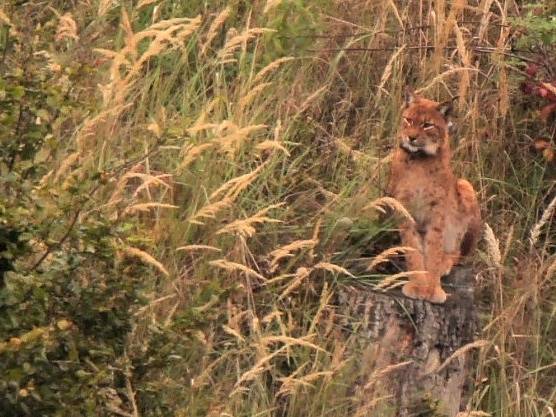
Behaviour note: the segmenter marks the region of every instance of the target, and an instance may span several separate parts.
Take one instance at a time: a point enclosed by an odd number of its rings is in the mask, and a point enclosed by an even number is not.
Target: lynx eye
[[[424,130],[429,130],[435,127],[436,126],[432,123],[428,122],[424,122],[423,121],[422,126]]]

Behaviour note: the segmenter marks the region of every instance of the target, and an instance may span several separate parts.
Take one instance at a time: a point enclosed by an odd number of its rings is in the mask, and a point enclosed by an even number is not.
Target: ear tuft
[[[451,99],[441,103],[438,106],[438,111],[446,118],[447,118],[452,114],[453,110],[453,103],[458,97],[456,96]]]
[[[404,103],[406,107],[407,107],[415,102],[417,98],[414,91],[411,87],[407,86],[406,86],[404,90]]]

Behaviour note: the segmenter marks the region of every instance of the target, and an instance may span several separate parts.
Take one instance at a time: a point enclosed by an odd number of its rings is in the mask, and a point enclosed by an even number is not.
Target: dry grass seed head
[[[62,161],[58,170],[54,173],[53,180],[55,184],[60,178],[65,177],[70,168],[77,162],[79,161],[81,154],[80,152],[74,152],[69,155]]]
[[[365,157],[364,153],[360,151],[352,149],[352,147],[348,145],[344,139],[342,138],[335,138],[334,143],[339,151],[343,154],[351,158],[355,161],[359,161]]]
[[[487,251],[488,257],[492,264],[497,267],[501,267],[501,263],[502,257],[501,255],[499,242],[497,238],[496,238],[492,229],[488,223],[485,223],[484,229],[484,233]]]
[[[164,107],[161,107],[157,113],[157,117],[155,118],[151,117],[151,122],[147,125],[147,130],[151,132],[159,139],[160,139],[164,130],[166,122],[166,111]]]
[[[459,348],[439,366],[437,368],[427,372],[427,375],[436,374],[440,372],[444,369],[455,359],[465,354],[469,351],[476,348],[481,348],[487,346],[492,345],[492,342],[485,340],[478,340],[471,343],[469,343]]]
[[[284,313],[278,310],[274,310],[262,318],[261,323],[265,324],[269,324],[270,323],[275,319],[280,318]]]
[[[116,184],[115,188],[110,197],[107,205],[112,205],[116,201],[120,201],[125,190],[129,179],[132,178],[132,174],[138,173],[138,172],[143,170],[143,165],[139,163],[133,166],[123,175],[121,177]]]
[[[223,194],[225,198],[229,198],[233,201],[237,196],[255,180],[266,165],[268,163],[264,162],[264,163],[260,165],[253,171],[231,179],[222,185],[209,196],[209,200],[213,200]]]
[[[364,386],[364,389],[367,390],[371,388],[379,379],[393,372],[403,368],[414,363],[413,359],[399,363],[389,365],[383,368],[378,369],[373,372],[369,378],[369,382]]]
[[[271,272],[274,272],[276,270],[279,261],[285,258],[293,256],[292,252],[302,249],[309,249],[313,248],[318,244],[318,240],[312,239],[307,240],[298,240],[290,243],[281,247],[270,252],[269,257],[271,258],[270,267]]]
[[[269,285],[274,284],[281,281],[294,277],[296,275],[293,273],[288,273],[286,274],[281,274],[272,278],[267,280],[264,285]]]
[[[386,291],[392,289],[401,285],[405,284],[406,281],[399,281],[399,279],[408,277],[414,275],[418,275],[426,273],[425,271],[404,271],[399,273],[388,276],[375,286],[375,289]]]
[[[268,363],[275,357],[282,353],[289,346],[282,346],[277,350],[270,354],[265,356],[257,361],[253,367],[249,370],[241,375],[237,381],[235,385],[234,391],[230,394],[230,397],[234,396],[238,392],[241,385],[246,382],[250,381],[254,379],[265,371],[268,367]]]
[[[391,197],[382,197],[375,200],[364,207],[363,210],[366,210],[371,208],[379,211],[385,215],[386,211],[383,207],[387,207],[393,210],[412,223],[415,223],[415,221],[411,215],[403,205],[402,203],[395,199]]]
[[[556,196],[555,196],[545,210],[542,215],[540,219],[533,227],[531,231],[530,238],[530,242],[531,246],[535,246],[539,240],[543,226],[551,220],[556,209]]]
[[[246,45],[248,41],[262,34],[276,32],[276,30],[265,28],[253,28],[244,30],[241,34],[237,34],[237,30],[235,28],[231,28],[228,32],[226,41],[222,49],[218,53],[218,58],[221,64],[232,62],[234,61],[233,56],[234,52],[238,50],[241,47]]]
[[[228,6],[218,14],[211,24],[207,33],[205,40],[200,49],[201,54],[204,55],[215,37],[216,37],[220,28],[228,18],[231,12],[231,8]]]
[[[313,266],[314,269],[321,269],[333,273],[343,274],[353,278],[355,278],[356,277],[352,274],[346,269],[342,267],[332,263],[324,262],[320,262]]]
[[[162,263],[157,260],[151,255],[146,252],[134,247],[126,246],[122,248],[124,255],[128,257],[132,257],[136,258],[140,260],[144,263],[150,265],[154,267],[162,273],[167,276],[169,276],[169,273],[163,265]]]
[[[194,244],[192,245],[188,245],[176,248],[176,251],[183,251],[188,252],[202,250],[206,250],[210,251],[221,252],[221,249],[213,246],[207,245],[198,244]]]
[[[301,114],[318,98],[326,91],[329,89],[329,85],[325,83],[325,85],[315,91],[306,98],[299,107],[297,111],[296,116]]]
[[[511,31],[511,26],[505,26],[501,28],[499,38],[498,37],[495,54],[499,64],[497,67],[498,71],[498,98],[499,110],[502,117],[505,117],[510,107],[510,98],[509,83],[507,71],[507,66],[504,62],[504,54],[506,50],[508,41]]]
[[[255,235],[256,231],[255,225],[266,223],[281,223],[282,221],[265,216],[271,210],[283,206],[283,202],[282,204],[275,204],[261,210],[249,218],[236,220],[225,226],[217,231],[215,235],[226,234],[230,234],[245,237],[251,237]]]
[[[283,382],[276,396],[285,395],[292,395],[301,387],[315,388],[315,386],[312,382],[325,377],[330,377],[335,373],[332,371],[318,371],[302,376],[304,377],[297,378],[290,376],[282,378],[278,378],[278,381]]]
[[[287,346],[301,346],[310,348],[314,350],[329,354],[326,350],[319,346],[309,341],[316,336],[313,334],[309,334],[302,337],[295,338],[293,337],[278,335],[274,335],[264,336],[259,339],[259,343],[265,346],[271,345],[277,343],[282,343]]]
[[[109,10],[115,6],[115,4],[116,0],[100,0],[99,3],[97,11],[97,15],[100,17],[104,16]]]
[[[507,257],[512,246],[513,239],[514,233],[514,224],[511,224],[508,231],[506,236],[505,243],[502,255],[501,256],[501,263],[503,263]]]
[[[210,261],[209,264],[211,265],[229,272],[241,272],[258,279],[262,281],[266,281],[266,278],[252,269],[242,264],[237,263],[229,261],[225,259],[217,259],[219,260]]]
[[[174,18],[154,23],[150,27],[143,31],[137,33],[133,35],[133,42],[136,44],[147,38],[151,38],[149,45],[134,64],[131,71],[140,69],[150,58],[158,55],[162,52],[177,49],[183,46],[183,41],[198,29],[201,23],[201,15],[194,18]]]
[[[245,342],[245,338],[237,331],[226,325],[222,325],[222,329],[228,334],[231,335],[237,339],[240,343],[244,343]]]
[[[548,280],[549,280],[554,276],[556,275],[556,258],[554,258],[554,259],[550,265],[546,270],[545,278]]]
[[[202,225],[204,224],[200,219],[214,219],[219,212],[232,206],[233,202],[233,199],[226,197],[221,200],[207,205],[203,207],[187,220],[190,223],[195,224]]]
[[[268,13],[271,10],[281,4],[283,0],[267,0],[264,8],[263,11],[264,14]]]
[[[495,0],[486,0],[482,3],[482,7],[479,12],[481,18],[479,27],[477,31],[477,37],[479,44],[483,44],[485,41],[485,36],[490,28],[490,22],[491,18],[495,16],[494,14],[489,12],[494,1]]]
[[[377,89],[377,93],[375,97],[376,102],[379,102],[381,98],[382,92],[385,91],[384,87],[390,78],[392,74],[394,65],[397,59],[404,50],[406,45],[403,45],[395,51],[390,58],[384,70],[380,81]]]
[[[417,94],[419,94],[429,90],[430,89],[440,82],[444,82],[445,79],[454,74],[462,72],[476,72],[479,70],[475,68],[468,68],[459,67],[455,68],[452,68],[441,73],[436,76],[425,86],[414,91]]]
[[[146,6],[154,3],[158,1],[159,0],[140,0],[137,5],[136,8],[139,9]]]
[[[214,139],[211,142],[215,144],[215,148],[224,152],[231,158],[234,157],[237,152],[246,139],[253,133],[266,128],[266,125],[254,125],[241,128],[233,129],[231,133],[225,135]]]
[[[282,384],[277,394],[277,396],[288,394],[290,394],[290,390],[288,389],[289,381],[293,380],[306,368],[309,363],[305,362],[299,366],[291,373],[286,377],[280,378],[278,380],[283,383]]]
[[[390,257],[395,256],[416,250],[414,248],[410,247],[399,246],[397,247],[390,248],[382,252],[373,259],[367,268],[368,271],[372,271],[375,267],[383,263],[390,261]]]
[[[71,14],[72,13],[67,13],[62,16],[59,19],[58,25],[55,37],[55,40],[58,41],[66,39],[72,39],[78,41],[79,37],[77,33],[77,25]]]
[[[137,197],[141,191],[146,190],[151,186],[158,186],[162,187],[166,189],[170,189],[172,187],[165,181],[172,178],[172,174],[166,174],[154,175],[143,174],[139,175],[133,175],[136,177],[140,177],[143,181],[141,185],[133,192],[133,198]]]
[[[276,69],[281,65],[294,59],[294,57],[283,57],[274,61],[267,65],[263,68],[256,74],[254,79],[253,82],[256,83],[263,79],[266,75],[270,73]]]
[[[313,228],[313,232],[311,238],[313,240],[318,242],[319,240],[319,236],[321,229],[323,217],[319,217],[316,221],[314,226]],[[309,256],[312,260],[313,259],[315,258],[315,254],[314,247],[313,247],[309,249]]]
[[[364,397],[362,402],[352,414],[353,417],[361,417],[376,416],[376,407],[381,403],[387,401],[391,401],[395,397],[389,394],[388,395],[378,396],[368,396]]]
[[[185,39],[197,30],[201,23],[201,17],[189,18],[175,18],[162,21],[153,24],[145,30],[134,33],[127,13],[124,8],[122,12],[121,25],[125,35],[124,39],[125,43],[122,49],[116,52],[103,49],[95,49],[96,52],[100,53],[112,61],[110,68],[110,82],[102,87],[105,106],[109,107],[121,105],[125,103],[130,91],[140,77],[143,68],[150,59],[163,53],[183,47]],[[139,45],[146,39],[150,40],[145,50],[139,55]]]
[[[255,148],[257,151],[264,152],[279,150],[280,151],[286,156],[290,156],[290,154],[288,150],[279,142],[275,140],[266,140],[256,145]]]
[[[510,107],[509,84],[507,71],[504,66],[500,65],[498,77],[499,81],[499,86],[498,90],[499,100],[498,100],[500,115],[503,117],[505,117]]]
[[[325,281],[323,286],[319,300],[318,309],[314,315],[311,321],[311,325],[309,327],[308,333],[313,333],[315,330],[317,325],[321,319],[324,311],[329,312],[328,317],[332,316],[332,309],[329,303],[334,294],[333,290],[329,288],[328,282]],[[325,331],[325,335],[327,334]]]
[[[238,103],[239,107],[239,112],[244,113],[247,106],[252,103],[255,98],[260,97],[262,91],[273,84],[272,82],[266,82],[257,85],[250,90],[249,92],[239,99]]]
[[[175,205],[153,202],[148,203],[140,203],[129,206],[124,210],[124,214],[132,215],[141,212],[150,212],[152,209],[157,208],[175,209],[179,207]]]
[[[464,39],[463,34],[458,25],[454,21],[454,29],[456,36],[456,40],[457,50],[464,67],[471,68],[472,64],[470,57],[470,52],[467,50]],[[465,103],[467,92],[469,88],[470,84],[470,71],[462,71],[458,89],[459,103],[461,109]]]
[[[85,152],[95,148],[95,147],[101,140],[108,143],[118,136],[113,134],[116,128],[117,122],[122,113],[132,105],[130,104],[124,104],[126,105],[108,106],[94,117],[85,119],[82,128],[77,132],[75,142],[76,142],[78,151],[84,154]]]
[[[160,186],[169,190],[170,186],[163,180],[169,177],[169,175],[164,174],[156,176],[139,172],[136,171],[144,169],[141,164],[137,164],[122,176],[118,182],[109,200],[109,205],[117,201],[121,200],[130,179],[139,179],[143,182],[135,191],[132,195],[134,199],[140,191],[144,189],[148,189],[149,186]]]
[[[213,111],[215,107],[221,100],[216,98],[212,98],[208,103],[205,103],[200,113],[195,121],[191,127],[186,130],[190,135],[193,135],[199,131],[202,130],[214,128],[218,125],[214,123],[207,123],[207,118],[209,114]]]
[[[206,130],[213,129],[217,129],[219,125],[215,123],[209,123],[205,120],[207,115],[204,111],[199,116],[197,120],[192,127],[187,129],[187,134],[193,135],[199,132]],[[188,143],[182,148],[186,149],[192,145]]]
[[[177,169],[178,172],[181,172],[189,166],[193,162],[206,150],[214,147],[214,143],[206,143],[198,145],[189,145],[185,150],[183,159]]]
[[[284,290],[283,290],[278,299],[280,300],[284,298],[300,286],[305,279],[309,277],[312,270],[312,268],[301,267],[297,269],[297,270],[292,280]]]
[[[1,22],[6,25],[12,27],[13,25],[11,21],[5,12],[1,7],[0,10],[0,22]]]

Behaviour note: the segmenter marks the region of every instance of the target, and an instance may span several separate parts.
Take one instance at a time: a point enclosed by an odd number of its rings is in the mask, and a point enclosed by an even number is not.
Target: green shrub
[[[95,105],[96,97],[82,93],[73,87],[76,80],[87,76],[91,69],[83,62],[69,62],[67,66],[59,68],[51,66],[48,50],[53,43],[55,15],[43,12],[40,6],[25,5],[19,11],[15,4],[8,4],[13,21],[0,27],[0,117],[0,307],[0,414],[4,417],[29,416],[95,416],[114,415],[126,394],[125,376],[127,364],[124,345],[132,324],[131,308],[141,300],[138,289],[145,270],[117,258],[116,238],[124,239],[127,232],[95,211],[77,221],[91,200],[101,178],[94,173],[59,188],[44,188],[52,161],[64,144],[57,135],[67,136],[80,122],[87,110]]]

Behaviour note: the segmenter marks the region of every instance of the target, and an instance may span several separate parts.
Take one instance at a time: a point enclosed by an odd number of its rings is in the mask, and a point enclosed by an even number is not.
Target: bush
[[[126,367],[125,342],[131,327],[132,307],[139,303],[140,278],[145,274],[140,266],[130,265],[117,257],[116,239],[126,239],[126,231],[97,212],[82,216],[101,180],[96,173],[56,188],[46,187],[51,163],[63,145],[59,138],[68,135],[81,121],[87,109],[94,105],[96,98],[73,88],[74,82],[86,75],[89,69],[84,62],[72,62],[62,68],[53,63],[47,50],[54,42],[54,16],[31,4],[20,6],[13,2],[9,4],[12,21],[0,20],[0,51],[4,51],[0,67],[0,224],[0,407],[4,417],[49,415],[64,416],[93,416],[114,415],[126,394]]]

